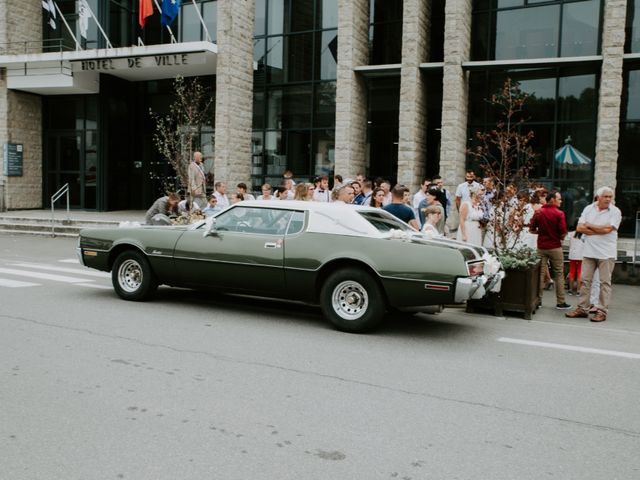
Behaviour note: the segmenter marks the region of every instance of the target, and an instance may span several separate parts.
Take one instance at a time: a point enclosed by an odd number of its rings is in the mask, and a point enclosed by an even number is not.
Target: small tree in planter
[[[539,259],[536,251],[523,243],[523,235],[530,217],[527,199],[518,199],[517,194],[518,187],[529,188],[528,175],[536,156],[530,144],[534,136],[533,131],[525,131],[525,121],[523,108],[529,95],[521,90],[518,82],[507,79],[500,90],[486,100],[498,112],[498,119],[494,127],[484,132],[477,131],[474,136],[474,145],[468,149],[468,154],[476,160],[486,176],[494,178],[497,194],[491,200],[493,211],[486,224],[486,234],[490,240],[491,246],[502,264],[509,279],[503,286],[495,307],[497,312],[506,309],[522,310],[528,318],[535,309],[538,277],[532,282],[533,277],[538,271]],[[512,302],[508,295],[513,288],[518,293]],[[514,272],[523,272],[523,283],[515,281],[518,276]]]
[[[193,148],[195,140],[199,139],[203,126],[210,125],[213,117],[213,98],[199,82],[196,78],[188,80],[179,75],[174,80],[175,99],[169,108],[169,113],[165,115],[159,115],[150,109],[149,112],[155,124],[156,128],[153,138],[157,150],[169,163],[176,173],[175,182],[177,188],[187,189],[188,175],[188,168],[193,156]]]

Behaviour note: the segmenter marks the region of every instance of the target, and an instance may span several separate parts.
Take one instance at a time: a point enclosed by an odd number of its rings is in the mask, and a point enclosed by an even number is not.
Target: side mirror
[[[211,217],[212,218],[207,218],[206,223],[205,230],[203,236],[204,237],[212,236],[216,237],[220,235],[219,234],[216,228],[216,222],[215,218]]]

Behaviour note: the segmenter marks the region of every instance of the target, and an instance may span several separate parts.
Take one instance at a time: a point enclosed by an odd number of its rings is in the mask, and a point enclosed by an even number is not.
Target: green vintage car
[[[352,332],[363,332],[377,326],[388,309],[423,311],[444,304],[461,303],[470,298],[480,298],[500,280],[500,272],[484,272],[488,257],[485,249],[445,239],[429,239],[383,210],[346,204],[288,201],[245,201],[224,210],[211,219],[187,226],[136,226],[128,228],[86,229],[80,232],[78,255],[83,266],[112,272],[112,282],[117,295],[124,299],[139,301],[151,298],[160,284],[198,289],[210,288],[229,293],[278,298],[320,305],[325,316],[339,329]]]

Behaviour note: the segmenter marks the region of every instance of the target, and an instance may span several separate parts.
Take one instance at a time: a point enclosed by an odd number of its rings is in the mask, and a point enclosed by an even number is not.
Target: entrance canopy
[[[69,51],[15,55],[0,55],[0,67],[5,67],[7,72],[7,88],[43,95],[94,94],[100,91],[99,74],[104,73],[130,81],[154,80],[172,78],[179,74],[185,76],[215,75],[217,60],[217,46],[210,42],[186,42],[121,48]]]

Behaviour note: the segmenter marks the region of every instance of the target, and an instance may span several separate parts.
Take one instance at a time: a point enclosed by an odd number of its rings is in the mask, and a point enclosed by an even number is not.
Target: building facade
[[[623,216],[622,234],[633,234],[635,215],[640,205],[640,131],[640,0],[183,0],[180,13],[170,28],[161,27],[159,11],[147,19],[143,30],[138,24],[138,2],[119,0],[91,0],[87,2],[98,22],[90,18],[86,35],[82,36],[77,0],[55,0],[59,13],[54,30],[40,0],[0,1],[0,143],[20,150],[21,169],[0,169],[0,209],[46,208],[54,191],[69,182],[73,207],[101,210],[144,209],[164,190],[173,172],[154,146],[155,125],[148,112],[166,113],[172,101],[174,76],[197,77],[216,102],[210,121],[197,132],[193,147],[204,151],[205,167],[212,176],[233,186],[243,181],[257,190],[262,183],[279,184],[284,170],[292,170],[299,181],[334,172],[350,177],[360,172],[417,188],[423,177],[440,174],[451,188],[462,180],[466,168],[474,167],[466,153],[475,131],[491,128],[497,116],[486,100],[510,77],[530,96],[526,105],[527,127],[534,131],[533,145],[538,156],[531,176],[564,194],[569,223],[577,218],[572,206],[590,198],[600,185],[614,186]],[[572,163],[557,153],[568,143],[582,161]]]

